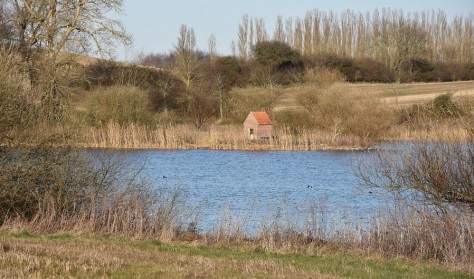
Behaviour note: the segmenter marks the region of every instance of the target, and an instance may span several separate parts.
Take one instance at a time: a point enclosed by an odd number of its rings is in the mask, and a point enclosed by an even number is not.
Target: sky
[[[401,9],[405,12],[410,12],[441,9],[447,13],[448,17],[459,15],[467,16],[474,11],[474,0],[335,0],[170,0],[166,1],[158,0],[124,0],[124,13],[116,16],[121,20],[129,34],[133,37],[134,42],[132,46],[126,49],[122,47],[117,48],[117,60],[132,61],[141,53],[166,53],[172,50],[177,40],[180,26],[184,24],[193,29],[195,33],[198,48],[206,51],[208,47],[208,39],[213,33],[216,38],[217,52],[222,55],[231,54],[231,41],[237,41],[237,30],[244,14],[254,18],[263,18],[265,22],[268,33],[272,35],[277,16],[281,15],[284,20],[290,17],[298,17],[303,18],[307,12],[316,9],[327,12],[332,11],[339,14],[348,9],[358,12],[371,12],[375,10],[384,8]]]

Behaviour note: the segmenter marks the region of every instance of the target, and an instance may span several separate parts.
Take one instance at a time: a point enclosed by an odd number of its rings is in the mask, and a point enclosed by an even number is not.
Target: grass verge
[[[123,278],[474,278],[474,274],[470,274],[426,263],[417,263],[398,258],[386,260],[333,250],[323,247],[310,255],[299,253],[266,253],[251,244],[224,246],[205,245],[201,242],[179,242],[165,243],[154,240],[135,240],[127,238],[101,237],[90,235],[77,236],[69,234],[47,235],[35,235],[25,232],[18,233],[0,233],[0,277],[5,278]]]

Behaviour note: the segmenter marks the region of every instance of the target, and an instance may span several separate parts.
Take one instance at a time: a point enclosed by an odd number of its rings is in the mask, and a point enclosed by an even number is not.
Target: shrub
[[[229,115],[232,117],[229,119],[229,123],[242,124],[250,111],[272,111],[279,94],[278,90],[273,91],[266,88],[248,88],[246,89],[234,89],[230,91],[229,110]]]
[[[432,80],[433,73],[434,67],[431,62],[426,59],[420,58],[413,58],[415,59],[410,59],[399,65],[399,80],[402,82],[426,82]]]
[[[364,58],[355,60],[355,65],[356,69],[354,77],[347,76],[348,81],[355,82],[380,82],[385,83],[394,81],[394,76],[390,69],[382,63],[371,58]]]
[[[298,51],[291,48],[288,44],[276,41],[264,41],[256,44],[253,49],[257,65],[252,66],[252,74],[251,79],[255,85],[282,84],[289,84],[289,83],[301,80],[301,76],[303,69],[303,61]]]
[[[214,70],[215,74],[219,74],[224,77],[224,82],[227,86],[231,87],[236,86],[241,86],[245,85],[247,81],[246,81],[244,73],[239,61],[236,57],[230,56],[225,56],[217,58],[214,64]]]
[[[436,116],[443,118],[446,117],[457,117],[462,115],[463,113],[457,105],[453,102],[451,94],[443,94],[438,96],[437,96],[432,103],[433,114]]]
[[[383,188],[397,193],[403,196],[411,195],[414,200],[420,199],[442,209],[447,206],[470,206],[474,211],[474,144],[470,143],[440,142],[429,142],[425,143],[415,143],[401,146],[397,148],[398,152],[386,152],[382,151],[375,153],[370,162],[360,165],[356,172],[364,181],[370,185]]]
[[[43,145],[24,149],[4,149],[0,154],[0,210],[0,226],[12,225],[25,227],[29,230],[50,233],[74,231],[119,235],[140,236],[160,236],[163,231],[175,233],[185,227],[187,210],[186,197],[179,189],[152,189],[149,185],[138,179],[140,173],[115,157],[98,151],[90,153],[82,152],[69,148],[61,148]]]
[[[254,54],[256,59],[260,64],[268,66],[275,70],[280,70],[287,69],[293,67],[300,67],[302,62],[299,52],[293,49],[287,44],[282,42],[274,41],[264,41],[256,44],[253,49]]]
[[[344,76],[338,71],[333,70],[323,67],[321,68],[310,68],[306,70],[303,77],[303,81],[308,84],[312,84],[324,89],[329,87],[338,82],[344,81]]]
[[[340,90],[333,89],[323,90],[318,90],[312,89],[300,94],[297,98],[300,104],[310,112],[315,126],[332,133],[334,140],[341,135],[354,135],[359,137],[365,145],[369,145],[374,141],[380,139],[384,134],[395,122],[394,116],[382,101],[373,96],[362,94],[349,94]]]
[[[281,127],[286,127],[290,128],[292,133],[294,134],[298,131],[302,129],[310,129],[314,128],[314,121],[311,114],[307,111],[301,110],[283,110],[285,111],[274,112],[274,123]]]
[[[9,50],[0,46],[0,143],[4,143],[8,141],[23,140],[24,136],[23,131],[27,131],[38,119],[37,109],[33,103],[33,99],[30,93],[29,82],[22,67],[21,58]]]
[[[85,78],[87,82],[86,89],[92,89],[100,87],[123,86],[132,86],[141,88],[143,90],[149,90],[158,87],[163,80],[174,79],[171,72],[164,70],[134,65],[126,65],[111,61],[106,61],[100,60],[96,63],[86,66],[85,70]]]
[[[86,101],[86,110],[87,122],[93,126],[99,126],[104,125],[110,122],[114,122],[120,125],[126,125],[130,123],[134,123],[151,125],[153,121],[153,116],[149,111],[149,107],[150,107],[147,95],[141,90],[135,87],[108,87],[110,88],[98,89],[91,92]]]
[[[190,93],[189,115],[194,123],[195,126],[199,129],[210,122],[218,117],[219,113],[219,106],[218,99],[214,96],[210,94],[205,86],[201,87],[197,87],[192,89]]]
[[[184,96],[185,87],[182,81],[170,75],[166,74],[167,75],[160,75],[160,77],[153,82],[157,83],[152,87],[147,90],[150,107],[152,111],[156,112],[163,111],[167,113],[169,109],[170,110],[174,110],[179,109],[182,105]]]
[[[331,54],[327,54],[325,55],[320,55],[308,58],[309,67],[322,68],[326,68],[331,70],[340,72],[346,81],[353,82],[391,82],[394,80],[393,73],[382,63],[371,58],[366,58],[358,59],[343,57]]]
[[[468,113],[463,110],[465,109],[469,110],[471,108],[463,108],[453,101],[452,94],[443,94],[438,96],[432,101],[428,103],[420,105],[419,104],[415,104],[406,109],[403,109],[399,114],[399,123],[413,124],[417,125],[422,123],[427,122],[427,119],[437,119],[439,120],[451,118],[458,118]]]

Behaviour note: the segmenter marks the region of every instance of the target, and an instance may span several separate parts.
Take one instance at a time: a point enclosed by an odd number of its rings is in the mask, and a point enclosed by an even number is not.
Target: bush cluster
[[[100,127],[111,122],[116,123],[122,126],[133,123],[144,125],[150,125],[153,121],[153,116],[149,109],[149,101],[146,93],[142,90],[136,87],[121,87],[113,86],[107,88],[97,89],[88,93],[86,105],[86,118],[89,125],[96,127]]]
[[[345,80],[351,82],[390,82],[394,81],[394,75],[385,65],[373,59],[369,58],[360,59],[346,58],[330,54],[326,55],[319,55],[311,57],[307,57],[307,62],[310,68],[315,67],[325,69],[323,68],[334,70],[339,72],[343,75]]]
[[[416,124],[425,122],[429,119],[435,119],[439,120],[446,119],[453,119],[462,117],[464,115],[469,114],[469,111],[464,111],[464,108],[455,102],[452,97],[452,94],[442,94],[437,97],[432,101],[425,104],[415,104],[406,109],[401,110],[399,114],[399,123],[406,124]]]
[[[25,74],[20,57],[10,50],[0,47],[0,143],[12,142],[23,139],[26,135],[28,130],[39,120],[38,107],[31,101],[35,100],[30,91],[28,78]]]
[[[139,173],[119,158],[98,151],[89,153],[68,148],[60,148],[45,144],[30,148],[14,149],[4,149],[0,151],[0,209],[0,226],[17,225],[26,227],[30,230],[50,233],[72,231],[135,236],[159,235],[164,230],[169,230],[173,234],[185,227],[186,197],[177,189],[153,189],[147,184],[137,178]]]
[[[337,89],[323,89],[311,88],[300,93],[297,97],[298,102],[306,111],[292,112],[283,114],[284,118],[282,118],[285,124],[294,127],[302,127],[301,123],[308,127],[315,127],[333,134],[334,139],[344,134],[354,135],[362,139],[363,144],[369,145],[375,140],[380,140],[395,122],[395,115],[381,100],[365,94],[349,94]]]

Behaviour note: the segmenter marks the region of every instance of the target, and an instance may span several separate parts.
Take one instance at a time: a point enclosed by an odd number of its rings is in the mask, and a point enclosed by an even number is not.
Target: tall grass
[[[324,203],[310,202],[297,208],[287,208],[282,211],[275,212],[270,210],[268,216],[261,218],[254,233],[250,234],[246,230],[246,217],[237,218],[224,209],[220,222],[215,229],[205,236],[206,243],[210,244],[223,243],[227,244],[238,243],[251,243],[257,246],[258,251],[275,252],[299,252],[311,255],[317,254],[323,249],[333,249],[345,251],[356,251],[385,258],[403,257],[419,261],[427,261],[440,263],[474,272],[474,214],[467,210],[457,210],[447,211],[441,214],[429,207],[417,205],[406,201],[397,201],[394,206],[384,209],[367,218],[369,222],[362,224],[349,212],[339,215],[334,215]]]
[[[75,143],[82,147],[113,148],[188,149],[201,148],[224,150],[314,150],[337,149],[356,149],[365,148],[374,142],[362,136],[341,132],[336,124],[333,130],[305,127],[275,126],[273,130],[273,136],[270,140],[251,141],[246,138],[241,125],[210,125],[200,129],[190,124],[173,124],[153,126],[148,126],[131,123],[124,126],[111,122],[100,127],[91,127],[76,131],[78,139]],[[443,141],[465,141],[473,138],[472,126],[468,120],[462,120],[452,121],[433,121],[422,128],[413,129],[413,127],[402,125],[395,126],[387,130],[379,140],[419,140],[424,141],[428,140]]]
[[[403,256],[414,259],[425,260],[432,260],[449,264],[454,265],[458,264],[472,267],[474,263],[474,213],[467,211],[448,211],[441,215],[433,210],[418,206],[405,209],[399,209],[388,216],[384,218],[374,220],[371,230],[364,235],[360,244],[364,248],[369,249],[385,256]]]
[[[87,128],[83,133],[84,135],[79,145],[86,147],[109,148],[145,148],[168,149],[179,149],[202,148],[222,150],[315,150],[341,148],[353,148],[362,147],[365,139],[352,135],[341,135],[335,138],[333,133],[315,129],[292,129],[288,127],[276,127],[273,131],[273,137],[267,140],[253,141],[248,139],[245,135],[241,125],[210,125],[203,129],[198,129],[193,125],[166,125],[155,127],[150,127],[134,124],[123,126],[116,123],[109,123],[100,128]]]
[[[468,119],[463,119],[459,120],[453,120],[443,121],[427,120],[423,125],[416,128],[406,125],[398,125],[391,128],[387,133],[386,140],[391,141],[431,141],[452,142],[467,141],[473,139],[472,127],[470,123],[468,124]]]

